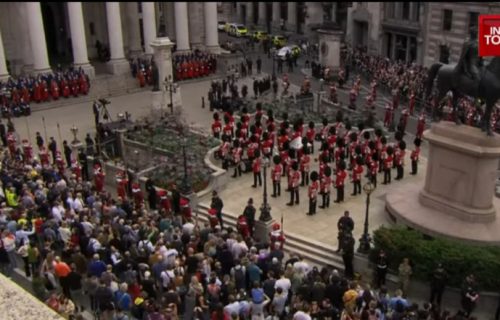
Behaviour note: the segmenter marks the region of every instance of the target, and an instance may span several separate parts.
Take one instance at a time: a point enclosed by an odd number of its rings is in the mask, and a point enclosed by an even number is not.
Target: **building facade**
[[[204,49],[217,53],[219,49],[217,25],[219,4],[215,2],[58,2],[0,2],[0,78],[5,79],[9,74],[36,73],[45,72],[60,63],[73,63],[91,71],[90,61],[98,56],[96,45],[97,41],[109,48],[111,59],[108,63],[110,73],[120,73],[128,71],[127,58],[139,55],[152,55],[152,49],[148,44],[158,36],[167,36],[176,43],[176,49],[181,52],[196,49]]]

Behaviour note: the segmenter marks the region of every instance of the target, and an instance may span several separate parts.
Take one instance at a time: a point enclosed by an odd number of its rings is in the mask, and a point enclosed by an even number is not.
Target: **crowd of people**
[[[11,77],[5,82],[0,82],[0,105],[2,116],[6,118],[12,116],[16,117],[23,116],[27,116],[31,114],[30,103],[34,102],[38,103],[52,101],[64,98],[77,97],[81,95],[87,95],[90,88],[90,83],[88,75],[84,72],[82,68],[76,69],[72,67],[64,71],[58,67],[58,71],[36,75],[24,76],[15,78]]]
[[[168,194],[146,185],[147,197],[143,197],[137,183],[127,190],[117,179],[118,197],[113,197],[103,186],[103,168],[97,163],[94,167],[94,180],[76,170],[59,170],[57,159],[45,164],[20,149],[4,148],[2,154],[0,201],[0,271],[10,277],[14,268],[21,269],[32,283],[35,294],[67,319],[83,319],[82,308],[90,309],[101,319],[125,320],[130,319],[212,319],[217,320],[240,319],[451,319],[448,312],[441,313],[437,307],[428,303],[421,306],[410,302],[404,291],[398,290],[391,296],[383,283],[374,287],[356,278],[353,270],[347,270],[344,275],[330,266],[319,268],[310,265],[299,255],[285,256],[284,248],[286,240],[279,224],[274,225],[269,242],[254,237],[254,224],[249,221],[247,229],[226,227],[221,214],[224,204],[217,192],[213,192],[211,208],[216,219],[201,223],[188,213],[187,202],[174,185]],[[254,217],[256,210],[250,198],[244,212],[245,217]],[[345,215],[338,223],[345,232],[354,226]],[[279,197],[280,191],[273,179],[274,195]],[[280,179],[282,173],[273,169],[272,176]],[[343,243],[339,249],[345,254],[349,249]],[[399,271],[408,273],[405,261]],[[322,149],[323,157],[327,157],[329,149]],[[258,148],[254,153],[254,162],[260,152]],[[285,139],[278,139],[278,143],[289,144]],[[402,289],[407,289],[403,280]],[[262,153],[269,154],[264,147]],[[345,157],[337,150],[340,158]],[[296,162],[292,167],[297,170]]]

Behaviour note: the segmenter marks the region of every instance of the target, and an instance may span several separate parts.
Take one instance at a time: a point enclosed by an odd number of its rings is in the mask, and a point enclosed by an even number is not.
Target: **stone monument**
[[[332,19],[332,9],[333,3],[329,2],[322,2],[323,10],[323,23],[317,31],[319,38],[319,60],[320,64],[330,67],[333,71],[337,71],[340,66],[340,59],[341,39],[343,32],[338,24]]]
[[[157,38],[150,44],[153,49],[153,56],[157,71],[157,76],[159,83],[159,90],[153,90],[151,94],[152,96],[152,107],[153,111],[158,111],[166,108],[167,104],[167,96],[165,84],[163,83],[165,79],[173,79],[172,50],[174,43],[167,37],[160,37],[162,38]],[[180,95],[180,91],[176,89],[175,97],[173,97],[174,102],[174,106],[181,104],[179,100]]]
[[[437,235],[479,244],[489,244],[500,245],[500,220],[496,215],[500,208],[500,200],[495,195],[495,189],[500,151],[500,137],[497,133],[492,137],[486,136],[480,129],[468,126],[458,126],[454,123],[446,121],[432,124],[432,128],[424,132],[424,138],[429,144],[429,154],[425,182],[408,184],[386,195],[386,210],[393,222],[404,224],[433,236]]]

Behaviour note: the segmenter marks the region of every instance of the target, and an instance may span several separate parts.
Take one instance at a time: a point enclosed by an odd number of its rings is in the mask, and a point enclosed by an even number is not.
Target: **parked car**
[[[226,22],[224,21],[218,21],[218,23],[217,27],[218,31],[225,31]]]
[[[252,40],[257,41],[255,42],[261,41],[267,39],[268,39],[269,36],[267,32],[265,31],[254,31],[251,35]]]
[[[247,35],[248,31],[246,27],[244,25],[240,24],[232,24],[229,29],[229,34],[236,37],[243,37]]]
[[[234,23],[226,22],[225,26],[224,27],[224,31],[229,34],[229,31],[232,25],[236,25],[236,23]]]
[[[281,48],[286,45],[287,41],[286,37],[285,37],[281,35],[273,35],[271,39],[272,44],[277,48]]]
[[[285,61],[287,53],[289,52],[292,57],[294,56],[298,57],[300,55],[301,51],[300,47],[297,45],[292,45],[288,46],[285,46],[278,50],[277,56],[281,59]]]

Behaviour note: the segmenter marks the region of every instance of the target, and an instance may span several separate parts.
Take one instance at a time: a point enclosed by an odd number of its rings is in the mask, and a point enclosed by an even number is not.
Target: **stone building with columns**
[[[92,63],[97,57],[96,40],[109,48],[111,59],[107,64],[107,72],[114,74],[121,74],[129,71],[128,58],[140,55],[152,55],[152,50],[149,44],[158,36],[167,36],[176,43],[177,52],[185,52],[195,49],[205,49],[215,53],[220,52],[217,27],[218,2],[46,2],[2,2],[0,6],[0,78],[4,79],[10,74],[15,75],[47,72],[59,64],[73,63],[77,67],[82,66],[91,76],[95,75]]]

